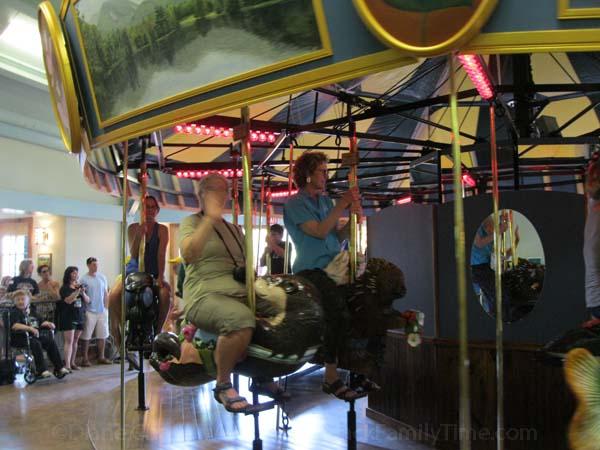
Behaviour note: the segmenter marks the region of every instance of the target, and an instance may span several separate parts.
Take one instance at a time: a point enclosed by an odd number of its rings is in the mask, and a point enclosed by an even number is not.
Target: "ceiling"
[[[447,58],[422,59],[417,64],[250,106],[251,117],[268,131],[293,132],[297,146],[294,158],[307,149],[319,147],[334,161],[348,147],[346,115],[349,103],[355,116],[362,162],[360,185],[366,191],[371,190],[373,196],[400,197],[409,192],[408,161],[435,150],[440,154],[442,168],[450,169],[449,147],[451,140],[448,101],[443,97],[449,93]],[[525,172],[529,163],[540,175],[529,174],[526,182],[532,185],[561,180],[566,176],[568,189],[578,190],[574,183],[600,127],[596,106],[600,89],[580,90],[578,86],[597,84],[600,80],[600,58],[594,53],[576,54],[552,53],[531,56],[531,83],[537,86],[562,85],[555,91],[541,88],[529,90],[528,104],[531,121],[529,135],[515,146],[512,121],[507,119],[515,113],[515,68],[522,64],[522,59],[505,57],[488,61],[498,84],[505,87],[498,108],[510,113],[498,118],[498,138],[505,154],[502,160],[509,166],[511,149],[518,148]],[[3,101],[0,105],[0,135],[31,142],[64,151],[56,127],[47,90],[36,24],[37,0],[3,0],[0,4],[0,89]],[[474,86],[460,67],[455,75],[462,95],[459,111],[463,146],[480,144],[463,153],[463,168],[484,174],[489,163],[489,123],[486,103],[473,93]],[[157,168],[172,168],[186,164],[230,164],[229,140],[174,133],[173,129],[160,130],[166,144],[159,159],[158,149],[152,145],[147,152]],[[120,148],[95,150],[83,175],[98,189],[119,196]],[[152,170],[150,184],[163,203],[171,207],[195,208],[194,182],[172,176],[168,170]],[[272,183],[285,182],[290,139],[286,139],[272,156],[269,164]],[[345,188],[346,172],[332,161],[330,175],[332,195]],[[201,121],[210,125],[233,123],[239,116],[239,110]],[[271,152],[269,146],[255,146],[253,159],[259,161]],[[556,170],[554,158],[565,158]],[[132,163],[139,155],[139,147],[133,151]],[[52,0],[56,10],[60,8],[60,0]]]

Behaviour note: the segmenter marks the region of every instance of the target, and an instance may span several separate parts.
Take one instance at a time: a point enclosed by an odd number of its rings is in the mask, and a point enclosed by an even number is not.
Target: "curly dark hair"
[[[294,167],[294,173],[293,175],[296,186],[301,189],[305,187],[307,183],[307,179],[317,168],[320,164],[328,162],[327,156],[321,152],[304,152],[296,161]]]
[[[78,268],[75,266],[68,266],[65,270],[63,277],[63,285],[65,286],[69,286],[71,281],[70,277],[72,272],[77,271],[78,273]]]

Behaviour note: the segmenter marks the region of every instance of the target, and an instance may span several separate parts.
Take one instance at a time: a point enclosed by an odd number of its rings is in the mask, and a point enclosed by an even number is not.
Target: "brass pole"
[[[141,238],[138,255],[138,268],[139,272],[145,272],[145,248],[146,232],[145,228],[146,218],[146,210],[145,199],[147,192],[147,170],[146,163],[144,160],[140,165],[139,179],[140,187],[140,226],[144,232]]]
[[[235,226],[238,226],[239,214],[239,180],[237,175],[238,159],[239,157],[236,152],[232,155],[234,170],[231,189],[232,189],[232,221]]]
[[[266,222],[268,228],[271,223],[271,192],[270,187],[267,187],[266,192],[266,202],[267,200],[266,209]],[[272,271],[271,262],[271,256],[270,252],[267,252],[266,255],[267,275],[271,275]]]
[[[262,222],[263,216],[263,212],[265,201],[265,185],[264,174],[261,179],[260,203],[259,215],[258,220],[258,233],[257,240],[258,244],[257,249],[256,267],[258,270],[260,263],[260,253],[259,249],[261,240],[261,233],[263,224]],[[266,235],[268,236],[269,231],[268,230],[268,221],[267,224],[267,228]]]
[[[506,256],[507,251],[506,244],[506,231],[504,231],[501,235],[501,261],[500,259],[501,268],[502,272],[505,272],[508,268],[508,264]],[[505,216],[506,212],[507,211],[501,210],[500,211],[500,217],[501,217],[503,221]]]
[[[123,167],[122,200],[121,253],[121,279],[123,288],[121,294],[121,319],[120,323],[121,335],[120,350],[121,348],[120,369],[120,446],[121,450],[125,450],[125,357],[126,353],[125,344],[125,319],[126,315],[125,292],[125,288],[127,245],[127,220],[128,198],[128,185],[127,181],[128,171],[128,141],[123,142]]]
[[[291,195],[293,187],[293,176],[294,160],[293,156],[294,150],[294,141],[292,137],[290,137],[289,150],[289,158],[288,181],[288,200]],[[290,239],[289,234],[286,229],[286,234],[284,254],[284,264],[283,273],[288,275],[288,268],[291,255],[290,254]]]
[[[351,118],[351,106],[348,104],[349,131],[350,139],[349,151],[350,163],[348,175],[349,185],[350,190],[358,186],[357,175],[358,154],[356,132],[356,124]],[[350,283],[354,283],[356,278],[358,262],[357,255],[357,238],[358,218],[356,213],[350,212],[350,224],[349,248],[350,258]]]
[[[457,89],[455,80],[454,55],[450,54],[448,58],[449,62],[450,82],[450,107],[452,127],[453,180],[454,204],[454,229],[455,253],[457,276],[457,288],[459,316],[459,437],[461,450],[470,450],[471,446],[470,437],[471,426],[470,421],[469,359],[468,354],[467,314],[466,291],[466,267],[463,199],[461,194],[462,184],[461,152],[459,139],[460,133],[458,117],[457,96]]]
[[[503,302],[502,291],[502,265],[498,262],[501,261],[500,236],[499,194],[498,171],[498,165],[495,116],[495,108],[493,103],[490,103],[489,111],[490,117],[490,131],[492,182],[493,204],[494,244],[493,249],[496,260],[495,275],[496,321],[496,370],[497,420],[497,450],[504,450],[504,444],[503,437],[504,429],[504,377],[503,354],[503,313],[502,306]]]
[[[517,266],[518,262],[516,237],[515,232],[513,212],[512,210],[508,210],[509,223],[508,221],[509,227],[509,234],[511,242],[511,255],[512,267],[514,268]]]
[[[246,264],[246,283],[249,309],[255,314],[256,308],[254,286],[253,245],[252,233],[253,231],[253,211],[251,185],[251,146],[249,133],[250,127],[249,106],[244,106],[241,110],[242,125],[243,129],[242,148],[243,189],[244,225],[245,236]]]

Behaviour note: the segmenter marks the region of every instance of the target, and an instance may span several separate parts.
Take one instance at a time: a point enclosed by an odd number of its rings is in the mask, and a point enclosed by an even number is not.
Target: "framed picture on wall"
[[[51,273],[52,271],[52,254],[50,253],[39,253],[37,257],[37,267],[39,267],[42,265],[48,265]]]

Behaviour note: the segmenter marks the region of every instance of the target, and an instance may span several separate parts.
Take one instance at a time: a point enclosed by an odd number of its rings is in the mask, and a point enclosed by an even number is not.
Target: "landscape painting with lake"
[[[166,99],[183,98],[198,92],[325,56],[330,52],[324,21],[319,19],[321,0],[79,0],[75,6],[97,107],[101,122],[113,123],[133,112]]]

